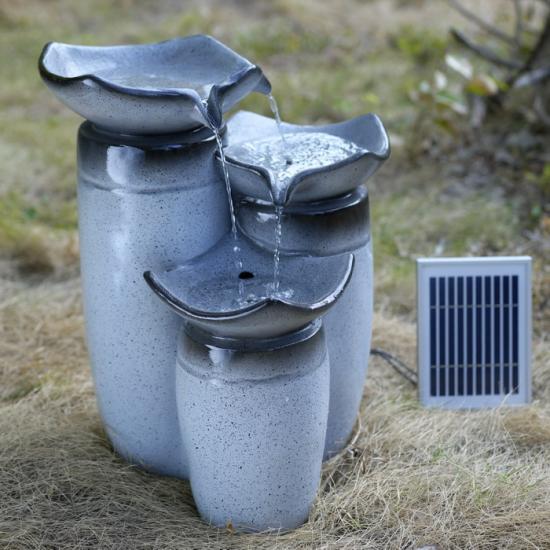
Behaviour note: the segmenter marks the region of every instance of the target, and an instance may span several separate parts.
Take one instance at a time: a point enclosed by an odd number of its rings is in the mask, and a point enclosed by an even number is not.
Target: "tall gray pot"
[[[373,306],[373,262],[370,229],[368,194],[363,186],[344,197],[307,204],[297,204],[286,207],[282,219],[282,231],[281,254],[292,254],[326,256],[354,253],[355,265],[351,281],[339,300],[323,319],[326,334],[330,363],[330,401],[324,458],[328,459],[344,447],[349,439],[358,413],[368,366],[371,339]],[[237,216],[240,229],[259,246],[270,250],[274,250],[275,218],[272,206],[246,200],[239,204]]]
[[[181,447],[174,391],[176,348],[181,319],[145,288],[142,275],[146,269],[167,269],[204,252],[217,242],[229,229],[227,198],[224,185],[214,161],[215,140],[186,143],[189,137],[125,137],[98,131],[88,122],[80,127],[78,142],[78,201],[82,275],[86,332],[99,408],[108,435],[116,451],[128,460],[160,474],[187,477],[187,466]]]

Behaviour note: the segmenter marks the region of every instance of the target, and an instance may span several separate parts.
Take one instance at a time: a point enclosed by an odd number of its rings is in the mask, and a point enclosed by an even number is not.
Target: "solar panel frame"
[[[440,258],[422,258],[417,260],[417,326],[419,398],[423,406],[449,408],[486,408],[504,405],[523,405],[531,402],[531,258],[526,256],[510,257]],[[517,393],[512,390],[517,385]]]

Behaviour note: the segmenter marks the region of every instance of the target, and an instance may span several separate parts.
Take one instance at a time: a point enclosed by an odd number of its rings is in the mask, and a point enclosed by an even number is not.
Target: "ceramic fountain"
[[[316,493],[322,461],[341,449],[349,438],[358,410],[369,354],[372,308],[372,259],[366,181],[389,155],[388,138],[378,118],[372,114],[339,124],[311,127],[282,124],[262,70],[211,37],[200,35],[149,45],[92,47],[52,43],[46,45],[38,62],[42,79],[63,103],[87,119],[78,132],[78,201],[84,309],[87,341],[100,413],[114,450],[128,461],[155,473],[189,479],[199,513],[210,524],[246,530],[292,529],[305,521]],[[240,111],[225,125],[224,113],[253,91],[269,95],[276,119]]]

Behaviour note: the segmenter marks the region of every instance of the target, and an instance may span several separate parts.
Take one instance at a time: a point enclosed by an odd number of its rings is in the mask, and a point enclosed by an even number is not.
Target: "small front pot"
[[[329,403],[329,368],[324,333],[322,328],[314,336],[303,342],[272,351],[238,352],[209,347],[195,342],[183,331],[179,341],[176,383],[178,414],[193,495],[199,512],[205,521],[219,527],[230,525],[241,531],[285,530],[295,528],[306,521],[317,491],[321,469]]]

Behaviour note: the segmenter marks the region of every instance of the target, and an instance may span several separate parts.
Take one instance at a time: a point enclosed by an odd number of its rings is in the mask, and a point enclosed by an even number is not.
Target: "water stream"
[[[268,97],[270,108],[274,116],[277,126],[278,131],[284,151],[287,153],[287,162],[291,163],[292,161],[290,157],[288,145],[285,136],[284,132],[282,128],[282,121],[281,119],[277,101],[271,92]]]
[[[235,211],[232,197],[230,181],[229,175],[222,142],[218,129],[211,127],[214,133],[221,162],[228,200],[231,224],[231,228],[232,234],[236,242],[238,239],[236,225]]]
[[[276,295],[279,290],[280,283],[279,276],[280,254],[280,250],[282,239],[282,227],[283,205],[275,205],[275,220],[276,224],[275,229],[275,239],[274,258],[273,281],[273,288]]]
[[[241,256],[241,249],[237,232],[235,210],[232,195],[230,180],[222,141],[220,133],[220,128],[209,119],[208,114],[208,103],[206,99],[203,102],[206,114],[205,118],[210,128],[214,134],[221,163],[225,184],[230,216],[231,227],[231,231],[234,243],[233,249],[234,257],[234,262],[236,270],[236,275],[239,276],[243,268],[243,264]],[[244,281],[238,278],[239,298],[242,299],[244,295]]]
[[[276,219],[275,236],[273,288],[276,294],[279,290],[280,283],[279,278],[280,250],[282,239],[282,219],[284,206],[275,203],[275,211]],[[272,93],[271,92],[268,96],[270,107],[275,119],[278,131],[285,156],[286,164],[288,165],[292,164],[292,161],[289,149],[282,126],[282,122],[277,102]]]
[[[235,209],[232,196],[231,184],[219,128],[206,117],[215,137],[222,167],[228,201],[231,224],[231,230],[234,241],[235,266],[239,275],[239,300],[244,300],[244,281],[240,277],[243,268],[243,264],[236,225]],[[277,201],[275,202],[276,224],[274,261],[273,280],[272,287],[274,292],[277,293],[279,289],[279,275],[280,249],[282,234],[282,224],[283,206]],[[282,127],[282,123],[277,102],[271,92],[268,96],[270,107],[273,113],[277,126],[279,137],[278,141],[284,154],[284,160],[286,165],[292,165],[292,160],[290,159],[289,148]],[[208,105],[207,100],[203,100],[203,104],[207,112]]]

